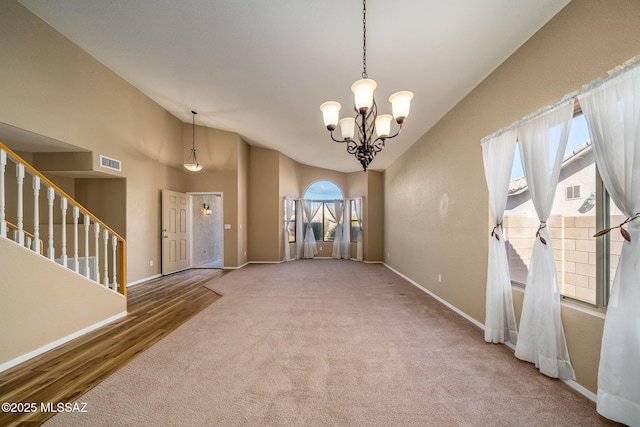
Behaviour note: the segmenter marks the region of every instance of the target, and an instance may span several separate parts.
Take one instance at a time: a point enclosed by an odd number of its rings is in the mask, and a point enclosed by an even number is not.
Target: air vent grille
[[[121,171],[121,161],[114,159],[101,155],[100,156],[100,164],[102,167],[118,171]]]

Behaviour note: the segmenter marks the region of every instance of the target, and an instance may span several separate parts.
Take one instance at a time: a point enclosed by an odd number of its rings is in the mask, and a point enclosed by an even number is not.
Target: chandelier
[[[409,113],[413,93],[408,91],[395,92],[389,99],[392,105],[392,115],[384,114],[378,115],[374,94],[377,85],[375,81],[368,78],[366,66],[366,0],[363,0],[363,67],[362,78],[354,83],[351,88],[355,99],[354,108],[356,116],[339,119],[340,103],[333,101],[324,102],[320,107],[323,114],[324,124],[330,132],[332,141],[347,144],[347,152],[354,155],[361,164],[365,172],[373,159],[384,147],[386,140],[398,136]],[[336,139],[332,133],[339,125],[343,140]],[[394,118],[399,127],[397,131],[391,136],[391,122]],[[357,139],[353,139],[357,130]],[[374,132],[377,137],[374,140]]]
[[[183,165],[186,169],[190,171],[195,172],[202,170],[203,166],[198,162],[196,154],[195,143],[195,116],[197,112],[191,110],[192,116],[192,145],[191,152],[189,158],[185,161]]]

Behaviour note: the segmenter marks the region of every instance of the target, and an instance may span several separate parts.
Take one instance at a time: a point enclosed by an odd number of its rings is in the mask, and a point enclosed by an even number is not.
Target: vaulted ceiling
[[[191,110],[197,111],[196,124],[236,132],[250,144],[277,150],[301,163],[344,172],[362,170],[355,158],[347,154],[344,145],[331,142],[318,108],[323,101],[334,100],[343,104],[343,113],[353,115],[351,85],[362,74],[362,1],[352,0],[18,0],[25,6],[106,66],[136,87],[182,121],[191,124]],[[376,100],[380,112],[391,112],[387,99],[392,92],[409,89],[415,93],[409,118],[400,136],[390,141],[369,168],[382,171],[426,132],[458,102],[570,1],[568,0],[370,0],[367,5],[367,69],[369,77],[377,81]]]

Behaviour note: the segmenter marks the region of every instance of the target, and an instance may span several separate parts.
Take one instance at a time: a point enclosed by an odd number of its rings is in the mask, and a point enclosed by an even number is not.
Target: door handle
[[[162,238],[169,238],[169,236],[162,236]]]

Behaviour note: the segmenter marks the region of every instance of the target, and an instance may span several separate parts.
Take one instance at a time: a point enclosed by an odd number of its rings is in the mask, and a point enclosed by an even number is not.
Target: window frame
[[[293,229],[293,240],[290,240],[290,236],[288,242],[289,243],[297,243],[297,230],[298,210],[297,212],[298,206],[298,199],[290,198],[285,198],[283,203],[284,215],[284,224],[285,230],[288,230],[288,225],[292,223]],[[289,220],[286,216],[286,205],[287,201],[293,201],[293,209],[294,215],[293,220]]]
[[[596,287],[595,292],[595,302],[593,303],[570,296],[560,294],[561,299],[579,305],[588,307],[600,311],[605,311],[610,298],[611,278],[610,262],[611,248],[611,242],[609,233],[601,236],[595,237],[595,249],[596,253],[595,272]],[[596,203],[595,226],[598,231],[609,227],[611,220],[610,198],[602,180],[596,163],[594,158],[596,198]],[[574,110],[573,119],[583,114],[577,99],[575,101],[576,105]],[[511,284],[524,288],[526,288],[526,283],[511,279]],[[568,185],[565,189],[565,200],[566,198],[566,189]],[[556,191],[560,188],[558,184]],[[517,145],[521,144],[518,140]]]

